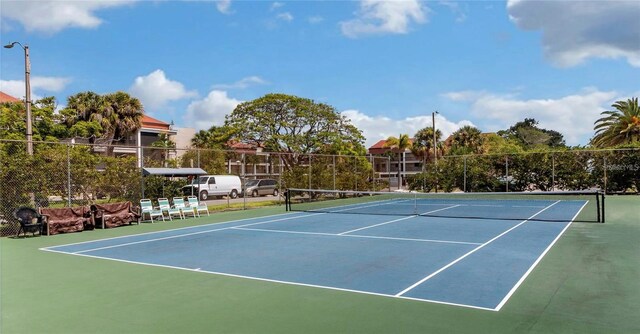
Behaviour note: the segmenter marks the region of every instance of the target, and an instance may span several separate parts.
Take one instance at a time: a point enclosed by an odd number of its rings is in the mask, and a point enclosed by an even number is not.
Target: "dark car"
[[[270,179],[255,179],[253,180],[247,180],[244,187],[243,196],[245,192],[253,197],[268,195],[279,196],[278,184],[276,180]]]

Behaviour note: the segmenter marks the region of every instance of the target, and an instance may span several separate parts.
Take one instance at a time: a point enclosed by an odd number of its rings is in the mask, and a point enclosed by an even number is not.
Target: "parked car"
[[[182,189],[184,195],[195,195],[199,196],[200,200],[206,200],[212,196],[228,196],[231,198],[237,198],[241,191],[241,182],[239,177],[235,175],[203,175],[193,180],[191,184],[183,187]]]
[[[254,179],[252,180],[247,180],[245,184],[245,192],[253,197],[267,195],[279,196],[278,184],[276,180],[270,179]],[[244,197],[244,192],[242,194]]]

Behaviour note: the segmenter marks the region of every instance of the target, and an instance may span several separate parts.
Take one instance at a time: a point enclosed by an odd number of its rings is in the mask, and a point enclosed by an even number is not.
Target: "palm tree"
[[[103,135],[104,130],[98,116],[106,107],[104,98],[98,94],[90,91],[75,94],[68,97],[66,110],[70,112],[61,112],[68,116],[63,122],[70,128],[70,132],[75,135],[82,134],[89,137],[89,143],[94,144],[97,138]]]
[[[175,151],[176,144],[170,137],[167,133],[160,133],[157,140],[150,145],[155,148],[159,148],[159,156],[160,160],[164,162],[167,158],[170,151]],[[154,152],[155,154],[155,149]]]
[[[451,149],[454,154],[468,154],[473,153],[477,154],[482,153],[482,147],[484,139],[482,136],[481,132],[478,128],[468,125],[466,125],[455,131],[452,135]]]
[[[143,106],[139,100],[124,92],[118,92],[102,96],[93,92],[84,92],[68,97],[68,108],[75,112],[75,116],[66,120],[69,125],[73,125],[83,122],[94,124],[100,129],[89,141],[93,143],[98,136],[108,144],[107,155],[113,155],[113,142],[136,132],[141,126],[141,122],[143,115]]]
[[[397,150],[398,154],[398,190],[401,186],[401,166],[402,154],[406,149],[410,149],[412,146],[412,142],[407,134],[400,134],[397,138],[392,136],[388,137],[383,145],[383,147],[392,149]]]
[[[414,145],[424,148],[424,161],[431,160],[431,157],[435,157],[435,154],[438,152],[442,153],[443,146],[442,148],[441,140],[442,134],[440,130],[436,129],[436,143],[434,146],[433,139],[434,139],[433,132],[433,127],[426,127],[419,130],[415,135]]]
[[[192,146],[196,148],[207,148],[210,146],[211,138],[212,136],[210,132],[206,130],[201,130],[195,134],[191,141]]]
[[[616,110],[605,111],[600,114],[606,116],[597,120],[594,124],[595,135],[591,141],[593,146],[601,148],[640,141],[640,110],[637,97],[622,101],[617,101],[612,106]]]
[[[140,128],[144,110],[141,102],[137,99],[124,92],[119,91],[115,93],[109,94],[104,96],[106,107],[100,114],[101,120],[100,122],[105,130],[105,139],[112,144],[116,141],[136,132]],[[107,155],[112,156],[114,148],[111,144],[107,150]]]

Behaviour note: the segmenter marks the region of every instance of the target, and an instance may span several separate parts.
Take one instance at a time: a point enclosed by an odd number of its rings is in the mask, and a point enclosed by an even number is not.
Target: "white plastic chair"
[[[187,218],[186,217],[187,214],[191,214],[194,217],[196,217],[196,212],[194,208],[188,206],[185,202],[183,197],[174,197],[173,199],[174,207],[181,210],[183,217]]]
[[[206,212],[209,217],[209,212],[208,208],[206,204],[200,204],[198,201],[197,197],[193,196],[188,196],[188,200],[189,206],[190,208],[191,206],[200,218],[200,212]]]
[[[151,221],[153,224],[153,216],[158,217],[158,216],[162,217],[162,220],[165,221],[164,215],[162,211],[162,210],[155,209],[152,204],[151,200],[147,199],[141,199],[140,201],[141,213],[141,219],[145,220],[144,219],[145,214],[148,214]]]
[[[180,219],[184,219],[182,212],[179,208],[171,207],[170,203],[168,198],[159,198],[158,201],[159,205],[159,209],[164,212],[165,210],[168,214],[168,216],[170,220],[172,220],[172,216],[177,214]]]

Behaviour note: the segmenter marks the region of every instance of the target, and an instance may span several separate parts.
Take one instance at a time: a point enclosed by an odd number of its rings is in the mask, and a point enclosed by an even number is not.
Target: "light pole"
[[[434,167],[436,179],[435,190],[436,194],[438,191],[438,180],[437,175],[438,177],[437,168],[437,146],[436,129],[435,118],[435,114],[436,114],[440,113],[436,110],[436,111],[432,112],[432,122],[434,153]]]
[[[437,111],[432,112],[432,118],[433,136],[434,154],[434,159],[436,165],[437,163],[437,148],[436,133],[435,114],[439,114],[440,113],[436,110]]]
[[[25,87],[26,91],[25,96],[26,118],[26,130],[27,148],[27,152],[29,155],[33,155],[33,138],[32,140],[33,133],[32,129],[31,106],[30,77],[30,70],[29,49],[28,45],[23,45],[18,42],[13,42],[3,47],[8,49],[13,48],[16,44],[20,46],[24,50],[25,56]]]

